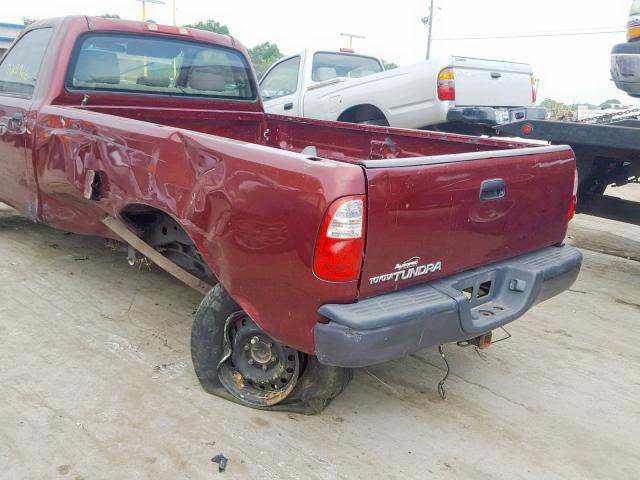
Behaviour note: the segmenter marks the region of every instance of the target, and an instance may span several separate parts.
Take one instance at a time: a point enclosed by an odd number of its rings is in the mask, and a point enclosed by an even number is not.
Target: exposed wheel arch
[[[202,256],[195,243],[181,225],[169,214],[157,208],[142,204],[130,204],[119,213],[123,221],[138,231],[142,240],[157,250],[174,263],[204,282],[214,286],[218,281],[215,274]]]
[[[338,117],[337,121],[351,123],[360,123],[384,126],[389,126],[388,120],[383,112],[379,108],[374,105],[368,104],[361,104],[351,107],[346,110]]]

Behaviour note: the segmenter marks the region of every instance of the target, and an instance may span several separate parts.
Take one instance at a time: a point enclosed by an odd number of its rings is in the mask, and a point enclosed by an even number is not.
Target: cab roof
[[[87,16],[78,15],[74,16],[58,17],[38,21],[28,26],[25,31],[46,26],[50,26],[55,27],[77,23],[83,23],[91,31],[104,31],[130,33],[141,33],[155,35],[167,35],[185,39],[189,39],[244,50],[241,44],[235,40],[232,36],[220,34],[188,27],[181,27],[180,30],[186,32],[186,34],[177,33],[178,27],[139,21]],[[159,28],[154,29],[154,25]]]

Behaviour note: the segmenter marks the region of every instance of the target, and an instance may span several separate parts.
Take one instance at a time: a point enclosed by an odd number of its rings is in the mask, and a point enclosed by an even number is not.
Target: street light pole
[[[348,33],[340,33],[341,36],[344,36],[349,37],[349,49],[353,49],[353,39],[356,38],[360,39],[364,39],[365,37],[361,35],[352,34]]]
[[[434,0],[430,0],[430,7],[429,16],[422,19],[422,20],[426,27],[428,22],[428,37],[427,46],[426,59],[429,60],[430,56],[432,37],[432,32],[434,16]]]
[[[139,0],[142,4],[142,19],[143,21],[147,21],[146,8],[146,3],[160,4],[164,6],[165,2],[161,0]]]

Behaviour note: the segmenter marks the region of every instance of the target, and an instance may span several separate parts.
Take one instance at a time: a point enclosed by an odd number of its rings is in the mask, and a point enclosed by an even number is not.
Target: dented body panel
[[[320,281],[312,272],[313,250],[318,228],[328,204],[345,193],[364,194],[365,187],[361,168],[351,164],[329,161],[317,162],[298,154],[233,140],[131,120],[124,122],[119,118],[73,108],[50,106],[41,113],[36,163],[41,195],[40,221],[58,228],[89,235],[113,236],[100,221],[103,215],[119,216],[121,211],[134,205],[145,205],[164,211],[176,220],[194,242],[217,277],[243,308],[274,338],[290,338],[291,346],[309,350],[309,344],[295,339],[310,339],[310,332],[319,318],[317,312],[322,299],[331,298],[338,302],[353,300],[357,294],[356,282],[336,283]],[[90,172],[100,172],[106,180],[99,202],[87,200],[85,193]],[[264,317],[278,321],[261,322]]]
[[[81,17],[69,17],[34,23],[22,35],[39,28],[54,29],[32,97],[18,100],[0,93],[1,127],[0,160],[5,167],[0,175],[0,198],[36,221],[79,234],[118,238],[103,222],[105,215],[125,221],[127,213],[152,209],[167,215],[183,230],[217,278],[233,298],[269,336],[294,348],[311,354],[315,350],[314,327],[329,320],[318,312],[324,304],[349,304],[368,297],[560,243],[565,235],[566,208],[571,187],[573,158],[570,151],[543,152],[525,161],[516,150],[530,145],[509,141],[265,115],[259,95],[251,101],[66,90],[65,81],[77,40],[89,31],[122,32],[166,37],[170,34],[150,33],[143,23]],[[315,245],[325,213],[334,200],[351,195],[366,195],[369,201],[367,242],[361,279],[334,283],[317,278],[313,270]],[[475,208],[472,200],[483,179],[506,171],[527,203]],[[488,157],[471,169],[472,162],[444,163],[436,167],[368,168],[366,162],[479,153]],[[236,50],[246,56],[246,50],[234,38],[193,30],[188,39]],[[7,131],[8,119],[17,103],[25,112],[24,130],[20,135]],[[508,159],[491,158],[491,151],[514,151]],[[547,196],[552,201],[548,207],[538,203]],[[437,236],[430,244],[421,238],[426,235]],[[368,281],[391,274],[393,280]],[[541,181],[545,174],[551,178],[546,188]],[[541,212],[525,212],[523,208],[542,208]],[[249,80],[258,85],[253,71]]]

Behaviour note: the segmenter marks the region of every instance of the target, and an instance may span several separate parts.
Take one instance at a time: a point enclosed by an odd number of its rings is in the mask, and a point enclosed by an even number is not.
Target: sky
[[[550,98],[567,103],[586,103],[599,104],[607,99],[618,98],[624,103],[638,103],[613,86],[609,75],[610,52],[612,45],[626,41],[624,32],[583,35],[539,36],[566,33],[624,30],[632,0],[435,0],[432,49],[432,56],[457,55],[530,63],[540,81],[538,99]],[[335,49],[348,45],[348,40],[339,33],[353,33],[367,37],[353,40],[357,52],[376,56],[401,65],[419,62],[425,58],[428,31],[420,20],[428,14],[430,0],[324,0],[320,1],[290,0],[244,0],[236,2],[213,0],[175,0],[177,24],[186,24],[211,18],[227,25],[233,35],[248,47],[267,41],[275,42],[286,55],[310,48]],[[19,2],[4,0],[0,15],[0,22],[21,23],[22,17],[41,18],[71,14],[97,15],[105,13],[118,14],[123,18],[140,20],[142,8],[140,0],[111,0],[107,2],[88,2],[84,0],[23,0]],[[172,24],[172,0],[167,0],[165,5],[147,4],[147,16],[159,23]],[[525,38],[468,39],[470,37],[524,35],[536,35]]]

